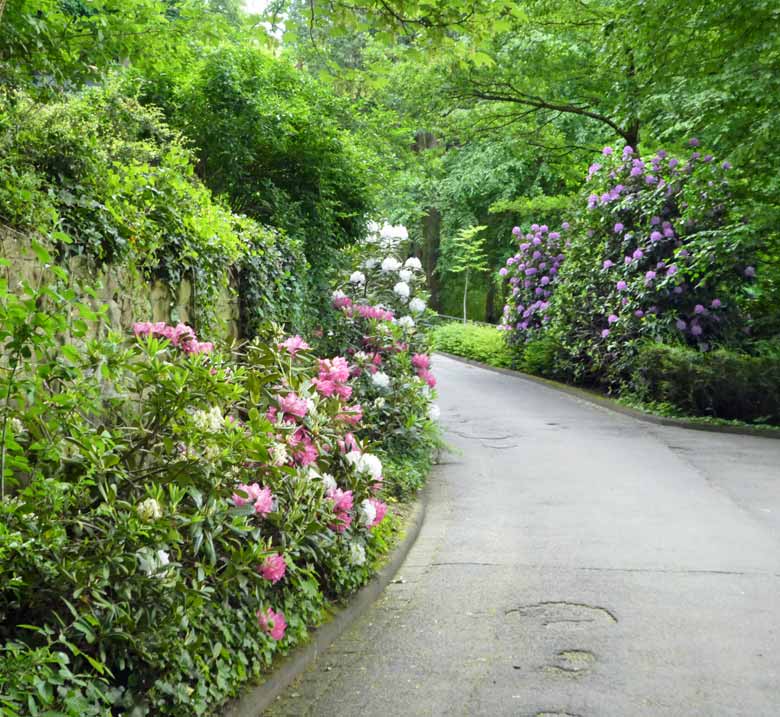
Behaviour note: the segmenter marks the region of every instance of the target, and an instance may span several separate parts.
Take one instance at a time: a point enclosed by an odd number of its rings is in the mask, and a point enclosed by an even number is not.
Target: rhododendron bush
[[[308,339],[271,329],[260,339],[226,354],[185,325],[138,322],[131,335],[88,340],[59,346],[72,299],[51,289],[28,289],[28,299],[2,293],[2,339],[11,371],[3,370],[3,494],[0,504],[0,700],[10,714],[29,714],[28,700],[42,713],[170,715],[210,713],[268,664],[275,653],[300,640],[321,617],[327,600],[339,599],[367,581],[395,526],[385,497],[400,459],[381,438],[383,431],[398,431],[397,413],[376,406],[380,394],[392,405],[390,387],[399,384],[402,368],[426,418],[429,399],[427,355],[413,367],[408,344],[420,345],[409,329],[386,319],[344,314],[344,321],[363,322],[377,330],[362,348],[316,356]],[[36,355],[35,371],[26,358]]]
[[[678,158],[662,150],[641,159],[630,146],[619,150],[607,147],[589,169],[579,209],[558,229],[535,225],[527,232],[515,229],[519,249],[501,272],[507,277],[509,293],[503,327],[512,342],[520,346],[544,336],[556,344],[554,364],[548,370],[563,377],[583,381],[620,381],[627,376],[638,339],[683,343],[707,353],[715,344],[738,342],[749,334],[750,325],[745,306],[755,274],[753,241],[749,225],[732,210],[731,165],[706,153],[693,138],[687,155]]]
[[[335,318],[332,331],[321,339],[324,347],[344,346],[351,363],[355,396],[363,409],[364,419],[358,434],[369,442],[378,444],[389,454],[428,453],[435,440],[436,431],[430,415],[436,380],[431,368],[430,349],[426,329],[429,325],[425,279],[419,259],[411,257],[403,261],[392,255],[366,259],[358,270],[352,272],[331,297]],[[406,486],[396,484],[392,487],[401,493]]]

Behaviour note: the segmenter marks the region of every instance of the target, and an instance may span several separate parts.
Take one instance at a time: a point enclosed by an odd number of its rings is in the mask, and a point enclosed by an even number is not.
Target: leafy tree
[[[463,323],[467,322],[467,309],[469,282],[470,273],[485,272],[488,268],[484,245],[484,236],[480,236],[487,227],[483,225],[477,225],[462,229],[444,246],[444,253],[446,261],[446,271],[455,274],[464,273],[463,313]]]

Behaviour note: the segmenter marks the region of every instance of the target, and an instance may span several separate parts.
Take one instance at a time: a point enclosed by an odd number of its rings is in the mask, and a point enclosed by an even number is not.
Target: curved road
[[[780,440],[667,428],[637,421],[526,380],[436,357],[443,425],[453,449],[431,478],[431,499],[423,531],[399,574],[401,579],[293,685],[267,714],[324,717],[434,715],[648,717],[780,716]]]

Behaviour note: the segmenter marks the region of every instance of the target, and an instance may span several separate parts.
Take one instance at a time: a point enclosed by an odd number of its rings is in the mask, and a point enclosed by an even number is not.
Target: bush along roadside
[[[64,272],[55,268],[41,288],[26,285],[17,293],[0,284],[0,338],[5,358],[2,369],[2,491],[0,529],[0,713],[10,715],[211,715],[322,619],[328,602],[344,598],[368,580],[394,534],[393,501],[411,494],[425,476],[437,433],[431,418],[434,380],[427,366],[427,353],[413,353],[425,340],[408,322],[389,318],[390,309],[337,309],[351,340],[319,359],[304,338],[267,327],[262,339],[229,352],[200,339],[187,325],[137,323],[132,337],[114,335],[86,341],[90,321],[100,318],[77,300]],[[60,344],[66,329],[73,343]]]
[[[641,159],[630,146],[617,151],[605,146],[601,157],[591,165],[578,209],[558,229],[534,223],[527,231],[514,227],[517,250],[500,272],[508,282],[509,298],[504,310],[502,329],[519,362],[531,372],[655,404],[668,404],[686,414],[752,422],[776,419],[780,408],[776,373],[760,355],[761,347],[777,346],[778,337],[759,333],[768,322],[760,321],[761,276],[755,232],[742,214],[736,199],[731,164],[705,153],[693,137],[688,156],[682,159],[663,150]]]

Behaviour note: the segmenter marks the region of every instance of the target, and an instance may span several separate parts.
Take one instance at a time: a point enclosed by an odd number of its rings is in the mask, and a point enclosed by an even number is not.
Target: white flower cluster
[[[282,443],[274,443],[271,447],[269,451],[272,465],[279,467],[284,465],[288,462],[289,458],[288,452],[286,446]]]
[[[434,421],[438,421],[440,417],[440,409],[438,405],[432,403],[429,407],[428,415],[430,420]]]
[[[17,418],[13,417],[10,421],[11,430],[15,435],[19,436],[23,435],[26,431],[24,424]]]
[[[382,476],[382,463],[378,457],[369,453],[362,453],[358,451],[351,451],[344,456],[348,462],[353,465],[358,473],[366,473],[370,475],[372,479],[377,480]]]
[[[366,279],[365,274],[359,271],[356,271],[351,274],[349,278],[349,282],[356,285],[361,285],[365,284]]]
[[[224,426],[225,420],[218,406],[214,406],[209,411],[199,410],[195,411],[192,415],[193,422],[199,430],[210,433],[218,433]]]
[[[404,265],[409,269],[416,271],[422,270],[422,265],[420,259],[416,257],[411,257],[406,260]]]
[[[413,272],[408,269],[401,269],[398,273],[399,278],[404,282],[408,283],[412,281],[413,277]]]
[[[409,303],[409,309],[414,313],[418,314],[423,312],[426,308],[426,302],[422,299],[415,297]]]
[[[150,497],[146,499],[137,505],[136,511],[143,522],[151,522],[155,520],[159,520],[163,514],[162,508],[159,502],[155,499]]]
[[[366,527],[370,527],[376,518],[376,507],[370,500],[366,499],[362,501],[360,509],[360,522]]]
[[[386,273],[394,272],[399,270],[402,265],[400,261],[394,257],[388,255],[382,262],[381,266],[381,270]]]
[[[366,561],[366,555],[364,546],[359,542],[353,541],[350,546],[350,561],[353,566],[362,566]]]
[[[415,327],[415,322],[413,318],[409,315],[405,315],[397,320],[398,325],[399,325],[405,329],[409,330]]]
[[[378,371],[372,375],[371,379],[373,384],[377,387],[383,389],[389,388],[390,384],[390,377],[385,373],[381,371]]]
[[[410,285],[402,281],[395,284],[393,288],[394,293],[402,299],[408,299],[410,295]]]
[[[163,550],[158,550],[153,553],[147,549],[143,549],[137,553],[140,570],[148,576],[162,577],[165,570],[170,562],[170,558],[169,553]]]

